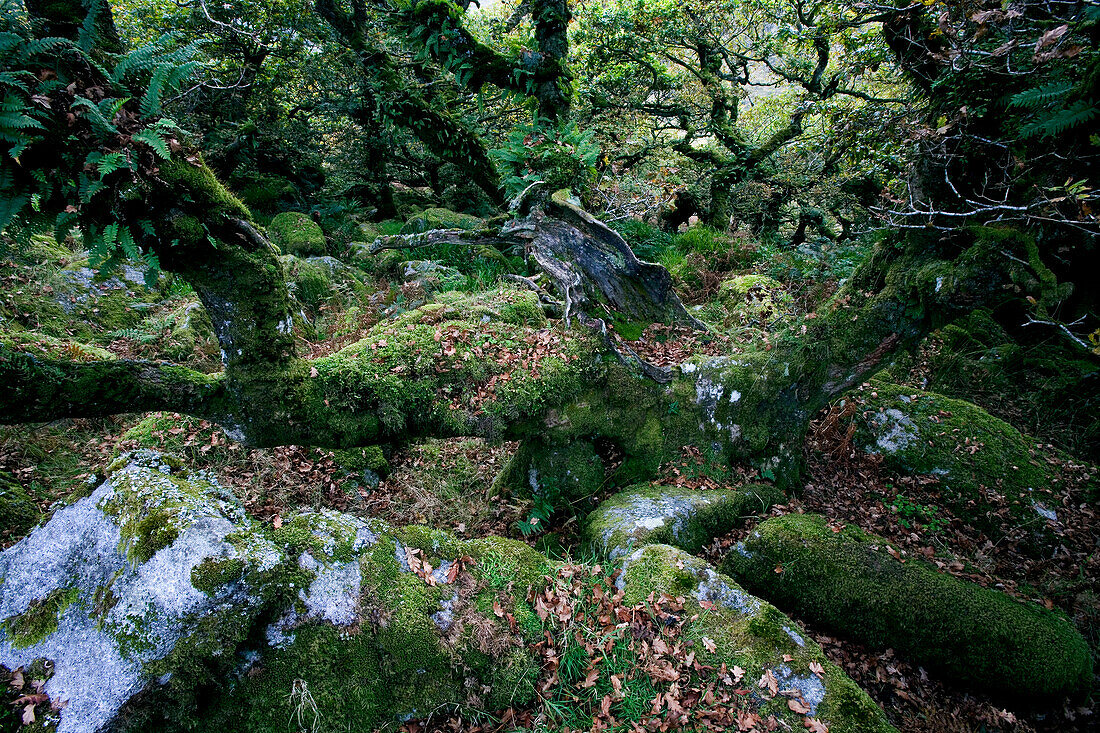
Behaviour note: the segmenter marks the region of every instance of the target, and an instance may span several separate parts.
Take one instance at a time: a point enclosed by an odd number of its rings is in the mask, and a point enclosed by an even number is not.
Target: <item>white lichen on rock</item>
[[[141,451],[123,457],[110,468],[106,479],[87,497],[57,512],[51,521],[0,555],[0,619],[7,620],[0,630],[0,663],[13,669],[43,658],[53,661],[54,671],[43,690],[54,702],[66,702],[57,730],[61,733],[93,733],[108,724],[122,705],[149,682],[143,665],[166,656],[188,634],[195,618],[228,608],[247,609],[258,601],[242,583],[233,583],[215,599],[192,585],[192,571],[210,558],[237,559],[257,569],[274,566],[279,554],[256,535],[246,542],[232,543],[225,539],[244,520],[239,505],[232,505],[225,490],[203,478],[183,478],[156,453]],[[132,562],[133,525],[148,516],[172,518],[171,541],[142,562]],[[70,592],[76,600],[59,610],[54,630],[51,618],[33,637],[19,635],[20,620],[42,611],[41,602],[59,591]]]

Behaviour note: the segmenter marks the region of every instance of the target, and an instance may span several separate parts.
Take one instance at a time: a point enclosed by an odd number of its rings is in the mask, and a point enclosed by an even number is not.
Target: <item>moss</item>
[[[349,516],[329,510],[319,512],[305,511],[286,519],[280,528],[268,530],[269,538],[290,557],[295,558],[307,551],[315,558],[324,562],[348,562],[356,556],[356,547],[359,541],[361,524]]]
[[[172,544],[179,535],[179,528],[174,524],[178,513],[170,509],[156,509],[148,512],[136,520],[125,525],[126,530],[122,536],[128,547],[127,557],[136,564],[146,563],[159,550]]]
[[[1059,696],[1086,688],[1092,678],[1092,663],[1087,643],[1062,616],[1029,603],[1021,603],[1000,592],[949,576],[916,559],[897,560],[888,553],[888,541],[850,526],[837,533],[827,526],[825,518],[814,515],[788,515],[765,521],[742,546],[731,551],[722,567],[752,590],[814,622],[879,648],[891,647],[914,660],[940,671],[947,678],[1000,693],[1026,697]]]
[[[585,520],[583,533],[588,543],[597,551],[615,558],[628,554],[635,548],[648,544],[668,544],[693,553],[701,550],[714,538],[740,525],[746,517],[765,513],[769,507],[783,500],[784,494],[772,484],[754,484],[733,489],[695,490],[683,487],[643,484],[629,487],[601,503]]]
[[[218,589],[230,583],[240,580],[244,574],[246,566],[244,560],[237,558],[209,558],[191,570],[191,581],[193,586],[212,597],[216,595]]]
[[[389,473],[390,467],[381,447],[376,445],[349,449],[338,449],[333,452],[335,462],[345,470],[352,473],[361,473],[365,470],[373,471],[383,478]]]
[[[502,590],[510,586],[516,590],[521,597],[526,597],[529,588],[541,588],[547,581],[547,577],[553,572],[553,566],[547,558],[524,543],[497,537],[488,537],[469,541],[465,547],[470,556],[474,558],[476,563],[472,570],[475,577],[485,582],[489,588]]]
[[[702,308],[699,313],[702,319],[722,329],[739,328],[750,328],[765,332],[772,331],[785,320],[789,319],[794,311],[794,301],[780,283],[765,275],[750,274],[733,277],[722,282],[716,300]]]
[[[272,242],[284,253],[299,256],[324,255],[326,249],[324,235],[320,227],[306,214],[299,212],[284,212],[274,217],[268,225],[267,230]]]
[[[79,589],[70,587],[64,587],[56,589],[43,598],[34,602],[21,614],[4,619],[2,625],[14,648],[25,648],[35,645],[56,631],[60,615],[71,605],[79,600]]]
[[[192,197],[192,202],[215,218],[219,216],[239,218],[250,221],[251,217],[246,206],[224,186],[204,163],[197,165],[174,159],[160,164],[160,175],[167,182],[189,192]],[[179,217],[171,223],[178,229],[181,226],[194,226],[183,222],[186,217]],[[199,240],[205,237],[205,228],[196,221],[202,232],[201,236],[193,237],[187,236],[186,239]]]
[[[582,336],[556,340],[554,352],[543,357],[536,363],[487,358],[484,351],[531,349],[528,330],[498,319],[466,318],[453,309],[435,303],[376,326],[362,340],[333,355],[312,361],[299,383],[304,394],[295,397],[302,417],[301,429],[308,425],[311,442],[338,447],[367,444],[418,434],[452,435],[467,434],[475,422],[479,433],[501,435],[522,425],[525,417],[543,413],[547,405],[565,400],[577,392],[582,376],[591,366],[592,341]],[[443,333],[458,334],[454,339],[443,340]],[[537,377],[531,371],[537,365]]]
[[[884,733],[894,730],[881,710],[844,672],[828,660],[818,645],[802,634],[798,626],[775,607],[749,594],[728,577],[715,572],[710,566],[685,552],[666,545],[649,545],[631,555],[625,562],[621,581],[626,604],[634,604],[664,594],[685,599],[685,616],[694,620],[685,626],[684,640],[696,654],[700,663],[717,668],[723,665],[732,670],[736,665],[744,670],[745,686],[754,686],[767,669],[772,671],[783,688],[798,689],[816,709],[812,716],[836,733]],[[754,699],[761,715],[775,715],[786,729],[803,729],[803,718],[790,711],[782,695],[769,700],[764,697]],[[821,665],[822,675],[819,679],[810,669],[810,664]]]
[[[519,483],[520,494],[528,496],[535,495],[554,506],[561,507],[589,497],[598,492],[605,479],[605,468],[591,441],[575,441],[563,443],[543,443],[529,441],[524,443],[511,461],[524,472],[525,481]]]
[[[882,454],[886,465],[899,471],[937,475],[941,499],[955,513],[995,537],[1002,536],[1002,508],[1006,508],[1013,526],[1026,529],[1029,544],[1041,547],[1048,538],[1044,522],[1035,509],[1035,503],[1051,502],[1054,495],[1051,472],[1033,442],[1010,425],[970,403],[875,380],[871,386],[852,396],[864,405],[858,416],[856,438],[872,452]]]
[[[435,301],[471,320],[480,320],[487,317],[511,324],[536,328],[545,327],[548,322],[536,296],[533,292],[510,286],[502,286],[482,292],[469,294],[453,292],[440,294]]]
[[[168,730],[195,729],[198,722],[207,720],[207,708],[224,680],[231,679],[240,662],[235,652],[247,639],[259,612],[258,607],[229,605],[199,618],[189,619],[187,636],[180,640],[166,656],[145,665],[145,672],[151,678],[163,681],[143,706],[141,698],[135,698],[135,710],[120,715],[120,729],[132,733],[155,730],[153,721],[170,723]]]
[[[296,190],[294,184],[285,178],[277,176],[260,174],[251,176],[243,180],[239,179],[234,181],[234,188],[239,191],[241,200],[251,209],[260,210],[269,210],[282,201],[292,201]]]
[[[198,449],[202,446],[189,446],[192,434],[200,429],[201,420],[172,413],[157,412],[149,414],[122,434],[122,441],[136,443],[137,448],[153,449],[193,459],[198,457]],[[116,459],[118,455],[116,447]]]
[[[403,234],[410,234],[421,233],[436,229],[452,229],[475,230],[481,228],[484,224],[483,220],[475,216],[460,213],[440,208],[428,208],[409,216],[399,232]]]
[[[6,472],[0,472],[0,529],[0,537],[8,541],[19,538],[38,523],[40,515],[38,507],[26,490]]]

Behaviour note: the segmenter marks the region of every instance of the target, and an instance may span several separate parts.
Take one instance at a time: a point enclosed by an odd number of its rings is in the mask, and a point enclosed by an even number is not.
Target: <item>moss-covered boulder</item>
[[[409,216],[401,230],[400,234],[416,234],[438,229],[451,229],[472,230],[480,228],[484,225],[484,220],[478,217],[441,208],[428,208]]]
[[[732,277],[722,282],[716,300],[700,309],[700,317],[722,328],[750,328],[768,330],[788,319],[794,311],[794,300],[780,283],[765,275],[749,274]]]
[[[783,493],[771,484],[754,484],[732,489],[697,490],[685,487],[642,484],[626,488],[605,501],[585,519],[584,533],[589,545],[598,552],[613,559],[629,554],[636,548],[649,544],[667,544],[692,552],[698,552],[714,538],[738,526],[746,517],[763,513],[772,505],[782,500]]]
[[[12,669],[48,658],[54,671],[42,691],[55,701],[69,703],[59,712],[50,712],[59,732],[99,731],[114,719],[122,705],[145,687],[168,684],[171,678],[152,675],[150,665],[171,655],[181,645],[195,640],[203,625],[217,628],[203,640],[212,658],[224,654],[223,665],[235,665],[232,653],[262,604],[258,590],[280,559],[274,547],[253,530],[240,505],[221,488],[205,478],[185,472],[178,463],[152,452],[140,452],[119,458],[90,496],[56,512],[52,520],[0,555],[0,664]],[[227,568],[217,586],[201,589],[193,585],[193,572],[212,563]]]
[[[941,573],[921,560],[900,558],[886,540],[853,527],[833,528],[821,516],[792,514],[767,520],[743,543],[731,551],[721,567],[751,591],[812,622],[880,648],[892,647],[913,660],[936,669],[946,678],[1002,694],[1023,697],[1059,696],[1079,692],[1092,681],[1092,661],[1087,643],[1063,616],[1033,604],[1020,602],[1003,593]]]
[[[1041,342],[1016,341],[987,310],[978,310],[951,323],[929,336],[917,353],[899,353],[884,379],[889,382],[918,385],[929,391],[973,402],[995,415],[1025,424],[1034,436],[1063,447],[1078,458],[1100,463],[1100,391],[1093,386],[1100,380],[1100,362],[1067,340],[1053,336]]]
[[[405,215],[428,208],[439,205],[438,199],[430,188],[418,188],[397,184],[393,188],[393,203],[400,214]]]
[[[358,270],[330,256],[302,257],[283,255],[279,259],[286,273],[290,294],[303,309],[312,315],[316,315],[324,304],[332,304],[344,308],[361,301],[367,295],[367,289]]]
[[[304,256],[324,255],[326,248],[324,235],[319,225],[303,212],[284,212],[275,216],[267,226],[267,232],[272,242],[285,254]]]
[[[779,720],[778,730],[802,730],[813,727],[808,718],[821,722],[833,733],[881,733],[894,730],[879,707],[827,657],[816,643],[806,637],[794,622],[770,604],[746,592],[736,582],[687,552],[665,545],[647,545],[623,559],[619,585],[627,605],[662,595],[685,599],[685,615],[695,618],[685,633],[700,664],[743,672],[746,702],[761,715],[773,715]],[[770,693],[766,681],[768,672],[783,694]],[[799,701],[808,712],[799,713],[789,701]]]
[[[946,506],[970,523],[1000,539],[1006,526],[1014,530],[1025,544],[1040,548],[1049,539],[1048,522],[1056,523],[1052,472],[1037,448],[1036,443],[1005,422],[969,402],[877,381],[846,398],[857,402],[855,439],[869,452],[882,455],[886,466],[898,471],[938,476],[940,497]]]
[[[400,273],[403,280],[407,285],[417,286],[429,293],[443,292],[467,288],[470,280],[456,268],[447,266],[431,260],[413,260],[400,263]]]

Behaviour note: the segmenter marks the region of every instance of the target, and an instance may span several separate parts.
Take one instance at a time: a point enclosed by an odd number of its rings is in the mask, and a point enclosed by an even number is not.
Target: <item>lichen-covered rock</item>
[[[354,268],[330,256],[302,257],[284,255],[279,258],[285,271],[290,294],[303,310],[314,315],[318,313],[323,305],[334,303],[344,308],[365,298],[367,290],[362,280],[362,274]]]
[[[920,560],[896,558],[891,554],[888,541],[850,525],[836,532],[821,516],[792,514],[767,520],[729,554],[721,567],[752,591],[807,619],[880,648],[891,647],[914,660],[939,670],[945,677],[996,692],[1026,697],[1067,695],[1085,688],[1092,680],[1092,661],[1087,643],[1064,617],[1033,604],[1020,602],[1003,593],[941,573]]]
[[[789,730],[803,730],[806,716],[824,723],[832,733],[883,733],[894,730],[875,702],[826,657],[817,643],[803,635],[795,623],[770,604],[748,593],[731,579],[692,555],[667,545],[648,545],[625,557],[619,583],[628,604],[665,594],[686,599],[685,614],[697,615],[685,635],[696,642],[693,648],[699,662],[717,668],[724,664],[728,669],[741,668],[750,693],[745,702],[755,705],[761,714],[776,716]],[[768,670],[775,679],[779,690],[786,690],[792,699],[800,698],[810,712],[798,715],[788,704],[786,695],[771,695],[764,685],[757,685]]]
[[[434,261],[426,260],[413,260],[401,263],[401,277],[405,283],[418,286],[429,293],[442,292],[457,290],[468,287],[469,279],[456,268],[447,266]]]
[[[311,219],[309,215],[301,212],[284,212],[275,216],[267,226],[267,232],[272,242],[285,254],[300,256],[324,255],[326,247],[323,232],[318,224]]]
[[[752,484],[733,489],[698,490],[685,487],[643,484],[629,487],[601,503],[586,519],[584,533],[590,546],[613,560],[628,554],[636,548],[649,544],[668,544],[690,552],[698,552],[713,538],[725,533],[739,525],[745,517],[765,513],[770,506],[781,501],[784,494],[771,484]]]
[[[449,704],[482,704],[491,709],[534,701],[539,666],[530,648],[541,628],[525,597],[549,572],[549,561],[521,543],[499,540],[462,541],[421,527],[398,530],[331,511],[299,513],[264,533],[229,494],[206,475],[183,470],[177,460],[149,451],[139,451],[117,458],[90,496],[57,512],[51,521],[0,556],[0,664],[12,669],[48,659],[53,671],[43,690],[60,709],[48,714],[58,731],[145,730],[271,730],[271,720],[288,720],[305,695],[317,702],[324,719],[321,730],[346,730],[346,720],[366,731]],[[509,611],[511,623],[493,613],[502,603]]]
[[[57,731],[98,731],[108,724],[127,700],[155,681],[146,668],[149,664],[166,657],[194,632],[199,619],[215,619],[227,628],[255,614],[260,604],[252,581],[257,575],[274,567],[280,555],[257,534],[230,536],[249,524],[239,505],[216,484],[200,476],[188,476],[159,454],[140,452],[121,459],[107,471],[107,477],[90,496],[57,512],[52,520],[0,555],[0,664],[13,669],[46,657],[54,669],[43,690],[55,702],[67,701],[58,721]],[[235,563],[238,570],[209,594],[193,586],[191,573],[205,561]]]
[[[483,226],[484,221],[478,217],[441,208],[428,208],[410,216],[401,230],[400,234],[414,234],[439,229],[451,229],[474,230]]]
[[[1003,520],[1020,530],[1020,539],[1039,547],[1049,540],[1048,521],[1057,526],[1057,517],[1050,518],[1054,505],[1053,476],[1034,442],[1007,423],[968,402],[878,381],[846,398],[858,401],[855,438],[869,452],[883,455],[885,465],[902,472],[937,475],[940,494],[947,507],[976,526],[999,537]]]

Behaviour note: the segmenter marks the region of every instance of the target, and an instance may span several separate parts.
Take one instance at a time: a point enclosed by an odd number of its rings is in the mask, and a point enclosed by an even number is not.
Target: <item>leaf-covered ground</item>
[[[385,467],[366,471],[341,452],[294,446],[254,450],[230,441],[211,423],[169,414],[0,428],[0,470],[24,488],[43,520],[57,507],[80,496],[86,478],[123,450],[156,446],[179,455],[191,466],[213,470],[256,518],[275,524],[301,507],[327,507],[402,524],[423,523],[469,537],[500,535],[521,539],[554,556],[590,561],[578,542],[583,513],[615,490],[614,474],[621,459],[612,446],[597,445],[609,478],[601,495],[557,511],[540,525],[533,525],[531,500],[495,493],[492,484],[518,446],[473,439],[432,440],[382,449]],[[896,474],[859,448],[848,425],[860,396],[819,414],[806,445],[807,472],[804,490],[770,513],[821,513],[837,526],[852,523],[889,539],[897,559],[924,558],[946,572],[1066,612],[1094,650],[1100,650],[1100,595],[1095,580],[1100,570],[1100,525],[1085,486],[1097,477],[1096,467],[1053,448],[1077,450],[1092,418],[1073,416],[1082,398],[1043,409],[1043,385],[1027,360],[1017,360],[1018,374],[1005,376],[992,370],[977,346],[949,361],[949,339],[938,334],[894,373],[898,383],[964,394],[972,383],[979,404],[1051,444],[1038,454],[1056,479],[1043,503],[1058,510],[1057,545],[1039,557],[1015,540],[1004,498],[992,490],[982,495],[982,512],[1003,524],[997,541],[945,507],[937,476]],[[611,569],[569,564],[538,604],[545,620],[562,628],[542,646],[544,702],[537,708],[441,714],[404,725],[408,733],[543,730],[776,730],[776,724],[737,703],[746,696],[784,696],[769,679],[748,680],[736,669],[704,669],[683,637],[682,600],[662,596],[628,607],[616,591]],[[193,297],[166,284],[160,293],[129,292],[109,325],[94,310],[124,286],[95,285],[99,292],[72,315],[33,309],[34,298],[51,297],[73,277],[69,261],[3,263],[0,303],[10,323],[5,335],[18,348],[79,355],[99,348],[124,358],[173,358],[210,371],[217,368],[215,341],[187,320]],[[705,258],[685,258],[692,268],[676,275],[696,313],[716,327],[711,334],[651,324],[623,324],[614,338],[651,363],[664,367],[700,354],[716,356],[769,347],[781,329],[815,318],[815,308],[833,291],[837,277],[773,279],[763,273],[785,271],[777,260],[758,262],[754,272],[709,271]],[[901,731],[1092,730],[1100,723],[1096,697],[1037,710],[957,689],[889,650],[875,650],[811,627],[804,629],[881,706]],[[295,326],[301,352],[322,356],[363,337],[374,327],[430,300],[432,283],[406,282],[366,271],[334,287]],[[436,338],[442,350],[467,342],[500,366],[499,382],[514,364],[531,369],[560,348],[560,324],[552,323],[511,342],[472,342],[475,331],[440,326]],[[663,467],[657,483],[704,491],[762,480],[752,468],[717,473],[696,450],[685,448],[680,460]],[[41,704],[33,677],[18,670],[0,671],[5,706],[20,713]],[[570,622],[581,615],[606,620],[606,635],[598,639],[569,635]],[[764,516],[706,547],[703,557],[715,563]],[[623,687],[646,691],[646,709],[623,710]],[[495,388],[492,381],[478,390],[439,397],[475,405]],[[1010,393],[1023,373],[1041,397],[1015,402]],[[0,549],[18,540],[20,531],[0,526]],[[807,716],[806,730],[825,730],[824,725]],[[797,713],[802,702],[788,693],[788,706]],[[958,451],[982,450],[962,439]],[[1028,344],[1025,356],[1050,347]],[[1063,380],[1055,388],[1072,393],[1072,383]]]

